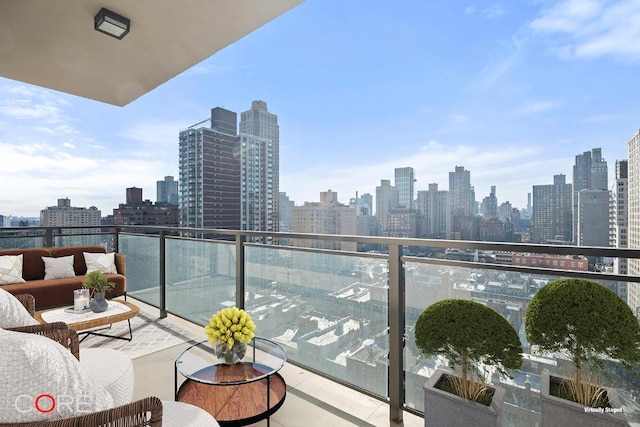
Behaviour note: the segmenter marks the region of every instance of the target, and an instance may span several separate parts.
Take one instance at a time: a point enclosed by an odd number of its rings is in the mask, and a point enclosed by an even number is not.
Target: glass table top
[[[245,383],[260,380],[279,371],[286,362],[286,351],[278,344],[265,338],[255,337],[248,345],[244,356],[237,364],[226,364],[215,355],[215,345],[206,340],[193,345],[180,354],[175,363],[176,369],[185,377],[201,383],[219,385],[228,385]]]

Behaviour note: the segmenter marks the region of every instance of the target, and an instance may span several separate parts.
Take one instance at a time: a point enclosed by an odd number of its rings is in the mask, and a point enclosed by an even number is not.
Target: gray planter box
[[[487,406],[468,400],[436,388],[435,384],[439,381],[442,375],[451,375],[438,369],[424,385],[425,402],[424,409],[425,426],[450,427],[470,426],[481,427],[489,426],[493,427],[502,425],[502,409],[505,392],[502,388],[496,386],[491,405]]]
[[[549,388],[551,381],[560,381],[567,378],[551,376],[548,371],[543,371],[541,378],[540,394],[542,418],[542,427],[559,426],[602,427],[609,427],[628,426],[625,415],[623,414],[620,402],[616,391],[605,387],[611,408],[605,408],[601,414],[598,408],[587,408],[583,405],[554,396],[549,394]]]

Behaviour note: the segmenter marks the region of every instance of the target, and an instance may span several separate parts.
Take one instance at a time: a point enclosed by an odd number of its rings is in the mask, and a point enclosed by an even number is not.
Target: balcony
[[[541,369],[549,367],[562,374],[568,364],[562,357],[533,355],[524,338],[523,317],[528,302],[537,289],[557,277],[581,277],[599,281],[620,293],[636,291],[640,278],[595,272],[556,270],[543,266],[517,266],[496,263],[506,252],[613,258],[639,258],[639,250],[625,249],[347,236],[125,226],[92,228],[16,228],[0,230],[0,247],[64,246],[78,244],[102,244],[127,256],[128,295],[139,301],[149,311],[201,334],[201,328],[213,313],[225,306],[236,305],[248,309],[258,326],[258,335],[277,341],[288,351],[288,361],[283,373],[289,386],[286,404],[273,417],[274,425],[298,425],[310,414],[323,425],[423,425],[423,383],[443,361],[437,358],[423,359],[414,344],[413,325],[423,309],[434,302],[450,297],[479,300],[500,312],[519,331],[525,351],[523,367],[509,380],[492,377],[506,389],[505,426],[535,425],[540,422],[539,387]],[[189,344],[184,344],[136,360],[136,396],[155,394],[162,398],[172,398],[174,359]],[[608,361],[613,374],[610,383],[619,393],[629,425],[640,425],[639,379],[620,370],[614,362]],[[319,241],[368,245],[369,252],[317,249],[288,245],[294,241],[320,247]]]

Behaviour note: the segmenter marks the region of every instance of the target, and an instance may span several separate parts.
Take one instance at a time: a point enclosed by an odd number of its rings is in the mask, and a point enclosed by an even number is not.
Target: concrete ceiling
[[[0,0],[0,76],[120,106],[124,106],[299,4],[302,0],[58,0]],[[94,30],[94,17],[103,6],[131,20],[131,30],[123,39],[119,40]]]

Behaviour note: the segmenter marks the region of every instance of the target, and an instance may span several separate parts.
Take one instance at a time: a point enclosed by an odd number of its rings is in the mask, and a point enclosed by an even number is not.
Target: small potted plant
[[[89,289],[92,295],[90,306],[91,311],[98,313],[106,311],[108,307],[108,303],[105,298],[105,292],[115,288],[115,283],[108,281],[107,277],[100,270],[94,270],[86,274],[82,282],[83,287]]]
[[[522,347],[516,331],[510,323],[494,310],[480,303],[468,300],[454,299],[446,299],[433,304],[425,309],[416,323],[415,332],[416,344],[424,357],[439,355],[445,356],[448,360],[450,367],[458,372],[458,376],[449,374],[438,369],[425,385],[425,425],[447,426],[472,425],[479,426],[500,425],[502,402],[504,398],[504,389],[489,385],[478,364],[495,367],[497,372],[507,376],[506,369],[518,369],[522,363]]]
[[[525,315],[525,329],[527,340],[542,351],[555,352],[566,355],[573,364],[574,372],[571,378],[556,377],[544,372],[541,380],[542,424],[569,422],[584,426],[628,425],[614,390],[603,387],[597,374],[607,375],[600,357],[604,356],[618,360],[629,369],[640,361],[640,326],[630,307],[616,293],[594,281],[572,278],[555,280],[538,291],[531,301]]]
[[[214,350],[217,357],[227,364],[234,364],[239,362],[244,356],[246,352],[246,344],[250,342],[254,337],[254,332],[256,327],[250,316],[245,310],[235,307],[221,309],[210,318],[209,324],[205,326],[205,331],[208,341],[214,344]]]

